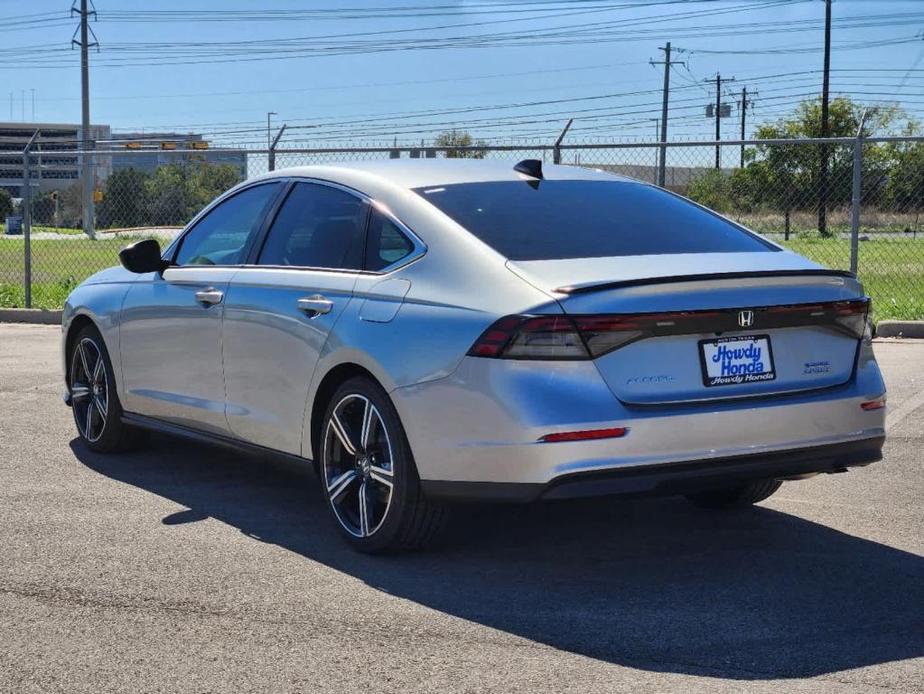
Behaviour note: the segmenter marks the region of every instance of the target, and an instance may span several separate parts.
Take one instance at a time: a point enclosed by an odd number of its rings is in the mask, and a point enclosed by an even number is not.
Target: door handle
[[[309,315],[311,319],[330,312],[333,307],[333,302],[327,299],[321,295],[317,294],[310,297],[300,298],[296,301],[299,310]]]
[[[196,301],[207,305],[214,305],[220,303],[223,298],[223,292],[212,288],[207,289],[195,292]]]

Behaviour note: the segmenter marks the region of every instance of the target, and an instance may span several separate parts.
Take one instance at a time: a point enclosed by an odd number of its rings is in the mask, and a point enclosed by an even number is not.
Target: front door
[[[228,285],[283,184],[275,182],[249,187],[223,200],[203,217],[182,237],[171,266],[160,275],[153,273],[133,284],[126,295],[121,316],[120,347],[125,410],[216,433],[228,434],[221,357],[222,320]]]

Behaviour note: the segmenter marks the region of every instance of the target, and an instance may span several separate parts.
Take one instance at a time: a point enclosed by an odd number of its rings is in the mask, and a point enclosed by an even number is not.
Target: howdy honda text
[[[708,386],[728,385],[766,381],[775,379],[769,336],[744,336],[705,341],[700,343],[704,384]]]

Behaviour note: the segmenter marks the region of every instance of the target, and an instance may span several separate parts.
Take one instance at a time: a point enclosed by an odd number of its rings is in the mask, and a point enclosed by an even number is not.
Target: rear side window
[[[175,260],[178,265],[234,265],[242,262],[241,255],[248,239],[263,222],[264,217],[280,188],[280,183],[270,183],[250,187],[221,202],[203,217],[183,238]]]
[[[378,210],[373,209],[370,221],[366,254],[366,269],[370,271],[379,271],[401,260],[413,252],[414,245],[396,224]]]
[[[507,181],[459,184],[414,190],[421,196],[502,255],[513,260],[533,260],[694,253],[761,252],[777,249],[740,227],[682,198],[654,187],[632,182],[614,181],[543,181]]]
[[[356,196],[333,187],[308,183],[297,183],[283,203],[269,232],[257,264],[357,270],[362,268],[364,231],[368,205]]]

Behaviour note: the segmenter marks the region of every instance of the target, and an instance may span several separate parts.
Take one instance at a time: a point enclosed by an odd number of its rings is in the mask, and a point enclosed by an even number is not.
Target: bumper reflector
[[[860,406],[862,410],[867,411],[880,409],[886,407],[886,396],[884,395],[880,397],[873,400],[862,402]]]
[[[582,441],[610,438],[617,438],[625,436],[628,432],[628,428],[616,427],[617,428],[554,433],[545,435],[538,440],[542,442]]]

